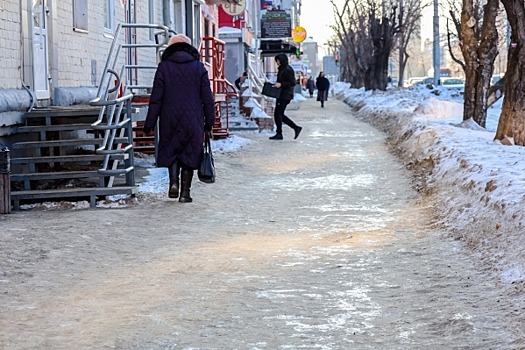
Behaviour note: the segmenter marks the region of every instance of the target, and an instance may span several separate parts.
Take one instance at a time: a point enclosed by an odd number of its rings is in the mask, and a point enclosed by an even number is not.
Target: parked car
[[[414,86],[414,85],[422,83],[425,78],[426,77],[412,77],[407,80],[406,87]]]
[[[450,77],[446,77],[441,79],[441,84],[443,88],[450,89],[455,89],[461,92],[464,92],[464,83],[465,85],[464,79],[460,78]]]
[[[498,82],[502,77],[503,79],[504,73],[499,73],[501,74],[494,74],[491,79],[491,85],[493,85]]]
[[[427,85],[429,84],[433,84],[434,82],[434,77],[425,77],[421,83],[422,84]]]

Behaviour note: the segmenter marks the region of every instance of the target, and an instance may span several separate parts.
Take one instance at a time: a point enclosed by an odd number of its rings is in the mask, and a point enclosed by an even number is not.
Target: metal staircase
[[[147,24],[121,23],[117,27],[102,74],[96,96],[88,106],[52,107],[34,109],[26,115],[26,125],[18,129],[29,140],[13,144],[11,177],[12,187],[11,197],[14,210],[18,210],[21,204],[56,199],[88,199],[91,207],[95,207],[97,200],[109,195],[124,194],[132,196],[135,192],[134,152],[156,153],[158,127],[154,136],[142,134],[142,125],[147,109],[152,88],[155,71],[172,32],[166,26]],[[202,61],[210,73],[210,81],[215,98],[216,116],[213,132],[214,138],[228,137],[228,102],[230,97],[237,96],[236,88],[224,78],[225,43],[215,38],[204,38],[199,49]]]
[[[234,85],[225,78],[225,42],[214,37],[206,37],[202,39],[200,47],[201,60],[209,72],[211,89],[214,95],[216,115],[215,123],[213,127],[213,139],[225,138],[229,136],[228,122],[229,114],[229,100],[233,97],[239,97]]]
[[[145,24],[119,24],[116,31],[101,78],[97,94],[88,106],[55,107],[37,108],[26,114],[26,125],[17,129],[28,141],[14,143],[11,156],[12,172],[11,178],[12,188],[11,196],[14,210],[18,210],[21,204],[56,199],[88,199],[91,207],[96,206],[96,201],[106,196],[121,194],[132,195],[136,192],[134,173],[134,127],[133,114],[146,105],[142,96],[148,96],[151,91],[154,73],[162,50],[169,38],[169,29],[165,26]],[[152,31],[156,31],[154,44],[150,39]],[[155,62],[155,64],[141,64],[140,59],[144,62]]]

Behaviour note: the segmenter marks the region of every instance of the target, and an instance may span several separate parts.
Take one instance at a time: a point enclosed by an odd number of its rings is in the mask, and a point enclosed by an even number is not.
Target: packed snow
[[[501,108],[502,99],[488,110],[486,130],[471,120],[463,121],[462,95],[452,90],[432,89],[422,86],[407,89],[391,88],[384,92],[352,89],[346,83],[334,83],[332,94],[349,105],[352,112],[360,119],[370,123],[387,134],[389,142],[400,158],[415,175],[415,185],[425,198],[429,198],[439,214],[436,219],[450,234],[465,242],[498,277],[504,283],[525,282],[525,215],[523,210],[525,181],[525,147],[505,146],[494,139]],[[137,166],[148,168],[149,174],[139,186],[139,196],[164,195],[168,176],[165,168],[154,168],[152,156],[136,159]],[[239,151],[250,141],[238,135],[233,135],[227,139],[212,141],[212,147],[215,153],[225,153]],[[125,207],[130,202],[122,198],[114,198],[107,201],[96,203],[98,207]],[[88,208],[87,202],[69,205],[73,209]],[[42,210],[52,209],[54,204],[48,202]],[[296,104],[302,101],[302,96],[296,96]]]
[[[419,190],[429,198],[439,214],[437,220],[452,235],[464,241],[499,278],[503,283],[525,282],[525,226],[525,218],[523,209],[525,181],[525,147],[506,146],[494,140],[501,109],[502,99],[488,110],[486,130],[471,120],[463,121],[462,95],[450,91],[420,87],[413,89],[390,89],[385,92],[376,92],[352,89],[347,84],[337,83],[334,88],[334,94],[353,108],[358,118],[369,122],[387,133],[390,142],[408,168],[420,174],[424,183]]]

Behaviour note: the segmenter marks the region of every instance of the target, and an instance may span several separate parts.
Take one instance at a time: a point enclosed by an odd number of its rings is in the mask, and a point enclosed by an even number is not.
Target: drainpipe
[[[27,112],[31,112],[31,111],[35,106],[35,102],[37,99],[35,93],[30,89],[29,89],[27,85],[22,81],[22,87],[27,91],[30,96],[30,105],[26,111]]]
[[[170,8],[170,4],[171,0],[163,0],[163,24],[169,28],[173,29],[170,24],[171,20],[171,19],[170,12],[171,14]]]

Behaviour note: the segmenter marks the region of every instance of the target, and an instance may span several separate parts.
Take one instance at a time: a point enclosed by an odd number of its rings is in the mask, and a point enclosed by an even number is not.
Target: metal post
[[[0,214],[6,214],[10,213],[11,209],[11,203],[10,180],[10,162],[9,149],[4,146],[0,146]]]
[[[439,7],[438,0],[434,0],[433,3],[434,7],[433,28],[433,56],[434,78],[434,85],[437,86],[440,78],[440,43],[439,36],[440,38],[439,29]]]
[[[403,19],[404,21],[403,14],[404,16],[403,0],[399,0],[399,27],[401,28],[400,39],[401,44],[399,47],[398,73],[398,86],[403,86],[403,76],[400,75],[400,70],[402,63],[404,55],[403,51],[404,39],[404,35],[407,29],[403,28],[403,24],[404,26]]]

